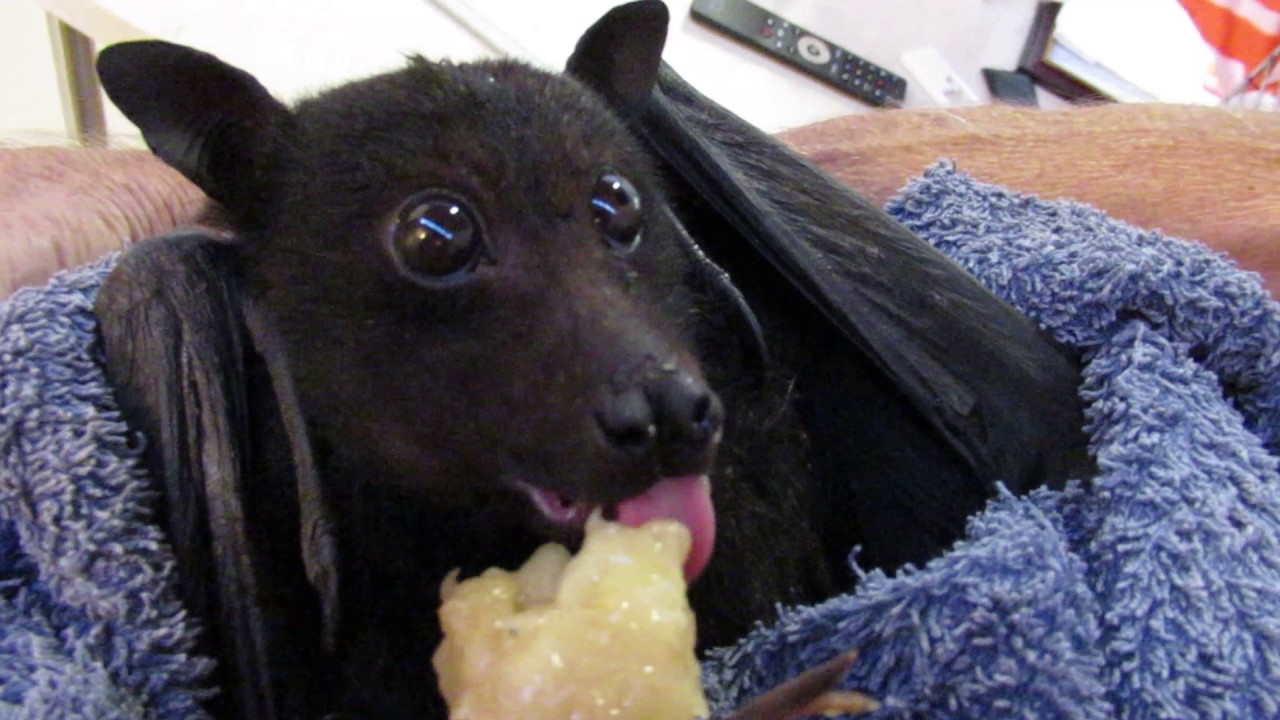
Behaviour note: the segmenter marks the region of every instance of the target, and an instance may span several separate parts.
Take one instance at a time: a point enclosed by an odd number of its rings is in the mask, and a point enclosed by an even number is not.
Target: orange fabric
[[[1189,14],[1203,37],[1221,55],[1239,61],[1248,70],[1255,68],[1280,44],[1280,32],[1262,30],[1230,9],[1206,0],[1178,0]],[[1280,0],[1254,0],[1269,9],[1280,12]],[[1275,87],[1276,83],[1271,82],[1268,87]]]

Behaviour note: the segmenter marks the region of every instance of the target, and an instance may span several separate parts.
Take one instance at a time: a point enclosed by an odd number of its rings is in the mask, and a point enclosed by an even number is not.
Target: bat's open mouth
[[[715,516],[710,494],[710,481],[706,475],[691,475],[678,477],[663,478],[641,494],[613,503],[603,505],[575,501],[559,493],[526,485],[533,503],[543,515],[557,524],[581,527],[591,513],[598,509],[602,510],[606,518],[634,527],[656,519],[674,519],[684,524],[690,531],[692,544],[684,566],[686,580],[693,581],[702,573],[710,559],[715,542]]]

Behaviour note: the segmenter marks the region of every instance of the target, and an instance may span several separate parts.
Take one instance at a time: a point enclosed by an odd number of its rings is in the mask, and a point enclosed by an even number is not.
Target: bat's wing
[[[306,565],[332,566],[331,541],[313,539],[319,502],[305,495],[313,482],[297,475],[309,470],[310,459],[291,425],[288,389],[282,397],[252,326],[254,313],[237,285],[230,249],[218,238],[189,231],[140,243],[125,254],[99,293],[96,306],[104,346],[107,372],[126,420],[145,436],[147,466],[163,489],[162,514],[178,560],[182,600],[203,626],[205,650],[221,657],[218,683],[233,694],[215,700],[214,715],[242,718],[301,717],[320,693],[307,675],[320,653],[324,615],[313,583],[322,586],[333,577]]]
[[[849,408],[861,423],[922,424],[929,430],[904,434],[928,452],[940,444],[951,452],[937,458],[937,479],[929,477],[933,461],[900,455],[874,467],[890,475],[900,465],[906,477],[870,479],[888,490],[886,505],[913,517],[922,528],[943,527],[958,535],[967,514],[1001,482],[1017,492],[1039,484],[1056,485],[1087,472],[1077,361],[1042,335],[1030,320],[983,288],[974,278],[878,208],[784,146],[694,90],[659,59],[665,37],[666,11],[659,2],[644,1],[618,7],[586,32],[568,64],[568,72],[596,88],[635,129],[665,165],[679,215],[712,260],[728,269],[747,300],[762,317],[781,296],[763,286],[782,284],[793,290],[804,308],[781,308],[798,316],[816,310],[821,327],[848,340],[850,353],[882,372],[889,418],[876,418],[876,408]],[[782,337],[789,343],[817,342],[822,330],[808,336]],[[910,417],[893,403],[915,408]],[[626,64],[633,69],[619,75],[616,67]],[[776,351],[777,338],[765,338]]]
[[[177,554],[184,601],[206,627],[207,648],[221,660],[220,686],[232,689],[215,710],[218,715],[240,718],[312,717],[334,684],[322,676],[334,641],[338,613],[336,545],[284,355],[260,306],[240,282],[239,250],[217,236],[190,230],[131,247],[104,284],[96,308],[104,340],[106,369],[127,420],[147,437],[147,465],[164,489],[164,516]],[[205,53],[156,40],[112,45],[101,52],[96,65],[107,95],[141,129],[151,150],[230,211],[247,207],[269,190],[271,163],[292,119],[287,109],[251,76]]]
[[[1083,441],[1078,364],[1050,341],[1029,319],[982,287],[972,276],[879,209],[773,139],[696,92],[665,66],[652,102],[640,115],[640,128],[651,146],[710,211],[726,219],[741,239],[732,252],[757,252],[902,390],[979,477],[1006,481],[1014,490],[1061,480],[1081,469]]]

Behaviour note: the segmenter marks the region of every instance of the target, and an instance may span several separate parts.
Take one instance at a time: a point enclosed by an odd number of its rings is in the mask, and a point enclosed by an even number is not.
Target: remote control
[[[905,97],[907,83],[905,79],[764,9],[743,0],[694,0],[692,7],[693,18],[867,103],[882,107],[900,107]]]

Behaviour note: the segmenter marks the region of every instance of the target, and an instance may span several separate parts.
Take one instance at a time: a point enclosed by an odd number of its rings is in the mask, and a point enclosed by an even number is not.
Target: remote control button
[[[807,61],[816,65],[825,65],[831,61],[831,52],[829,47],[826,43],[811,35],[807,35],[800,38],[797,42],[801,57]]]

